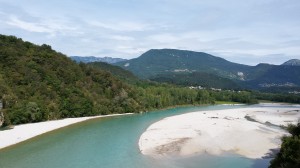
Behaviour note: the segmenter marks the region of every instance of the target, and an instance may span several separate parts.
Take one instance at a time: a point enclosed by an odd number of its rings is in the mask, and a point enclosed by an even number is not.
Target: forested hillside
[[[3,103],[3,111],[5,118],[5,124],[16,124],[41,121],[69,117],[74,117],[113,113],[136,112],[143,109],[135,91],[126,84],[117,79],[107,72],[93,69],[83,64],[78,65],[62,54],[54,51],[47,45],[38,46],[12,36],[6,36],[0,35],[0,97]]]
[[[93,63],[88,63],[87,65],[95,69],[101,70],[109,72],[113,75],[124,81],[131,83],[138,81],[139,79],[133,74],[131,72],[121,68],[121,67],[116,66],[103,62],[91,62]]]

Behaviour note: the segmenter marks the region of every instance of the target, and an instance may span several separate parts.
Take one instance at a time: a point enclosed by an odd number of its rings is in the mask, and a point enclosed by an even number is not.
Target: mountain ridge
[[[298,59],[291,59],[287,61],[280,65],[291,66],[300,66],[300,60]]]
[[[70,56],[71,59],[78,63],[83,62],[83,63],[100,62],[110,63],[111,64],[123,61],[125,61],[128,59],[119,58],[107,57],[103,57],[87,56]]]
[[[159,74],[167,72],[174,72],[183,70],[192,71],[212,71],[222,76],[226,76],[230,78],[238,78],[237,74],[233,74],[234,71],[237,71],[237,68],[243,71],[245,70],[250,66],[230,62],[222,58],[218,57],[202,52],[198,52],[185,50],[167,49],[151,49],[140,56],[140,57],[129,60],[116,63],[118,65],[126,69],[136,73],[136,75],[142,78],[147,78],[155,75],[159,73]],[[218,69],[214,67],[222,67]],[[234,64],[235,66],[231,66]],[[225,72],[224,70],[228,70]],[[197,64],[194,63],[197,62]]]
[[[205,74],[211,74],[221,77],[219,78],[213,77],[216,82],[220,82],[218,79],[229,79],[238,84],[243,88],[247,89],[265,89],[265,86],[291,87],[291,89],[300,86],[300,80],[298,77],[300,72],[296,66],[286,66],[261,63],[254,66],[240,64],[228,61],[226,59],[202,52],[172,49],[152,49],[142,54],[140,57],[129,60],[116,63],[114,64],[130,71],[137,76],[144,79],[149,79],[161,81],[169,81],[169,83],[190,83],[188,82],[178,82],[181,79],[177,79],[178,81],[173,81],[177,78],[172,78],[172,76],[178,76],[179,72],[181,77],[185,77],[188,81],[192,73],[200,72],[205,76]],[[195,84],[200,84],[198,85],[208,83],[204,81],[198,80]],[[276,74],[281,74],[277,78]],[[288,74],[284,72],[288,70]],[[288,86],[284,84],[289,83]],[[225,80],[221,82],[226,82]],[[199,74],[195,76],[199,76]],[[212,83],[212,81],[208,82]]]

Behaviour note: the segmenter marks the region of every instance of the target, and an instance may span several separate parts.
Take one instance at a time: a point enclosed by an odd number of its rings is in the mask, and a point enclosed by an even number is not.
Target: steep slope
[[[147,78],[152,77],[156,75],[161,74],[173,72],[193,72],[198,71],[216,74],[220,76],[225,77],[232,79],[236,79],[243,78],[240,74],[249,74],[250,66],[243,65],[230,62],[222,58],[213,56],[202,52],[197,52],[181,50],[169,49],[152,49],[143,54],[139,57],[135,59],[130,60],[116,63],[116,64],[132,72],[136,75],[142,78]]]
[[[140,103],[135,97],[135,93],[131,87],[117,79],[107,72],[93,69],[83,64],[78,65],[67,57],[53,50],[47,45],[38,46],[29,42],[25,42],[15,37],[0,35],[0,96],[3,106],[2,112],[5,118],[5,124],[16,124],[41,121],[69,117],[74,117],[112,113],[136,112],[141,109]]]
[[[93,63],[88,63],[87,65],[95,69],[97,69],[109,72],[120,79],[130,83],[135,81],[139,80],[133,73],[118,66],[116,66],[103,62],[91,62]]]
[[[126,59],[118,58],[107,57],[103,57],[87,56],[70,56],[71,59],[79,63],[81,62],[85,63],[96,62],[104,62],[112,64],[115,63],[123,61],[126,61]]]
[[[247,81],[254,80],[261,77],[262,76],[267,72],[271,70],[272,69],[274,65],[270,64],[262,63],[259,64],[251,67],[249,73],[247,75],[247,79],[246,79]]]

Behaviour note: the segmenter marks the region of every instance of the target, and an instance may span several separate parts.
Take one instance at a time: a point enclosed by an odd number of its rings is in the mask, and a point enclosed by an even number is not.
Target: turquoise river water
[[[0,150],[0,168],[222,168],[235,168],[267,167],[269,160],[265,159],[257,160],[248,159],[240,156],[229,154],[222,156],[199,155],[191,157],[172,157],[154,158],[142,155],[139,150],[138,143],[140,135],[153,123],[166,117],[195,111],[225,109],[246,107],[244,106],[235,106],[217,105],[215,106],[191,107],[176,108],[172,109],[124,116],[119,116],[95,119],[76,124],[47,133],[11,147]]]

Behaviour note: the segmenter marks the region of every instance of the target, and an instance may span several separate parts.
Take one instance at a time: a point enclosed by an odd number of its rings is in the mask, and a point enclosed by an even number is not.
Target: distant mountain
[[[256,78],[252,80],[242,82],[248,87],[252,89],[256,89],[270,91],[277,90],[286,90],[291,91],[300,89],[300,66],[289,66],[275,65],[271,65],[266,71]]]
[[[300,60],[298,59],[292,59],[290,60],[285,62],[281,65],[295,66],[300,66]]]
[[[89,63],[92,62],[105,62],[111,64],[123,61],[126,61],[126,59],[118,58],[107,57],[103,57],[87,56],[70,56],[71,59],[77,62]]]
[[[138,76],[142,78],[149,78],[159,74],[171,73],[184,72],[206,72],[216,74],[220,76],[232,79],[240,79],[245,78],[245,74],[247,74],[251,67],[246,65],[239,64],[230,62],[222,58],[211,55],[206,53],[182,50],[170,49],[152,49],[143,54],[137,58],[121,62],[115,63],[118,65],[132,72]]]
[[[234,63],[221,58],[206,53],[182,50],[170,49],[152,49],[141,55],[140,57],[133,59],[116,63],[114,64],[130,71],[134,74],[141,78],[162,82],[166,82],[181,85],[201,85],[224,88],[237,88],[237,86],[248,89],[267,90],[271,90],[276,87],[279,91],[281,87],[283,90],[299,88],[300,84],[300,66],[282,66],[267,64],[259,64],[255,66],[251,66]]]

